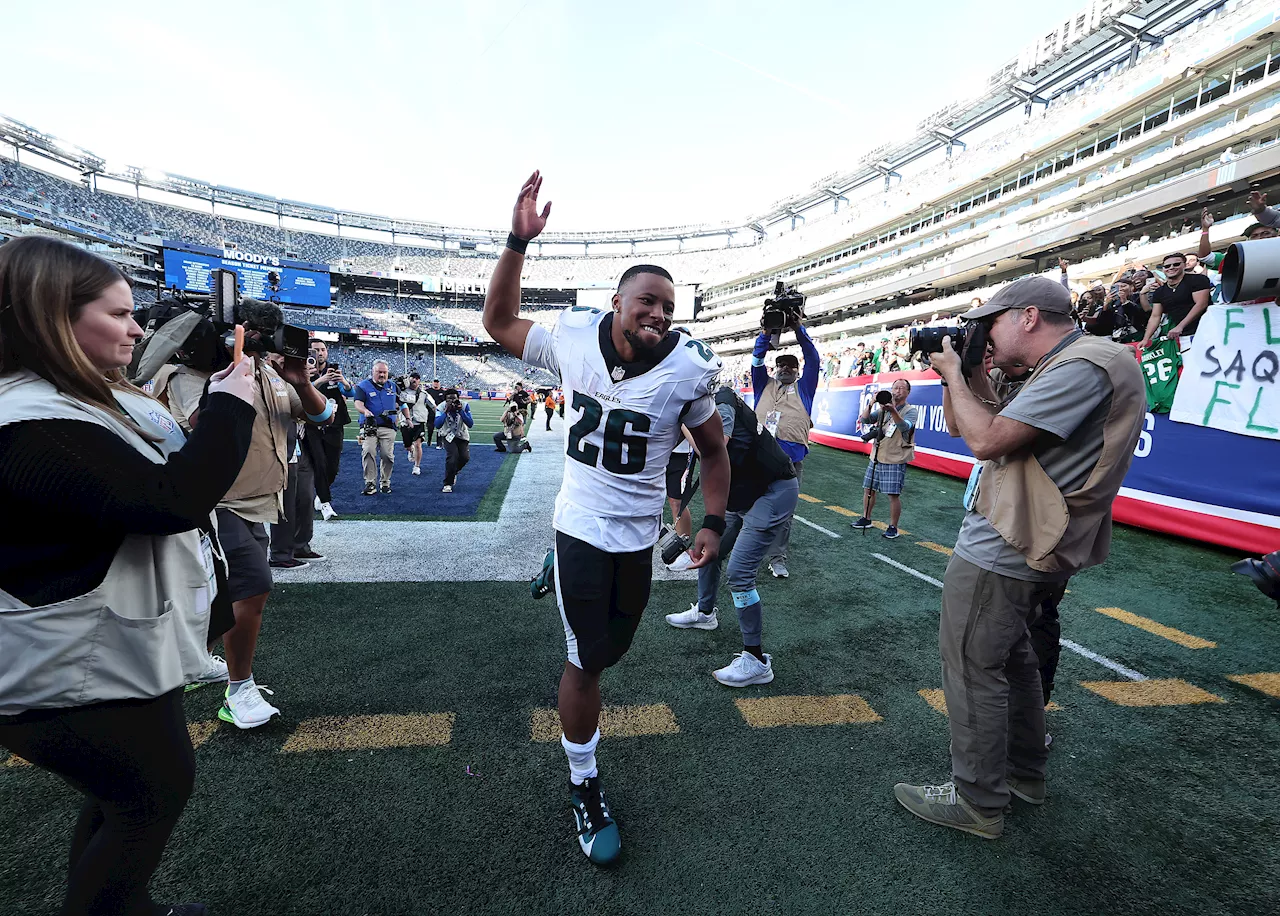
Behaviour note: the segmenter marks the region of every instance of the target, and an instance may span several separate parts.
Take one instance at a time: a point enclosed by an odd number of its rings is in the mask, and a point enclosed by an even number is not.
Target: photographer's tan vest
[[[774,438],[809,446],[809,432],[813,425],[812,421],[799,395],[797,384],[780,386],[774,378],[769,378],[754,409],[762,423],[771,411],[778,411],[780,415],[777,428],[774,432]]]
[[[1048,573],[1075,571],[1104,562],[1110,550],[1112,505],[1130,465],[1146,412],[1144,381],[1131,349],[1103,338],[1083,336],[1039,364],[1027,380],[1027,385],[1053,366],[1072,359],[1084,359],[1105,371],[1112,385],[1111,406],[1104,423],[1102,448],[1092,473],[1079,489],[1065,494],[1054,484],[1028,447],[1003,458],[984,462],[975,508],[1011,546],[1023,553],[1030,568]]]
[[[102,583],[84,595],[33,608],[0,589],[0,715],[16,714],[29,709],[74,707],[107,700],[156,697],[192,681],[208,667],[206,642],[211,602],[217,588],[212,565],[222,560],[205,552],[202,533],[197,530],[169,536],[126,535]],[[0,425],[52,419],[88,422],[109,429],[154,464],[163,464],[184,442],[176,422],[160,403],[143,396],[117,391],[117,402],[142,429],[155,432],[163,441],[150,444],[114,415],[61,394],[52,384],[26,370],[0,377]],[[43,524],[40,519],[10,520],[10,524]]]
[[[872,460],[885,464],[903,464],[912,461],[914,457],[914,427],[908,432],[904,432],[901,426],[897,425],[892,436],[879,440],[873,447],[874,453]]]
[[[287,447],[288,427],[294,422],[288,384],[260,357],[255,359],[257,397],[253,400],[256,414],[249,452],[241,471],[219,505],[223,505],[244,499],[282,493],[288,481],[289,456]],[[157,375],[154,392],[158,398],[171,383],[174,375],[183,374],[196,376],[206,383],[210,375],[180,365],[166,376]]]

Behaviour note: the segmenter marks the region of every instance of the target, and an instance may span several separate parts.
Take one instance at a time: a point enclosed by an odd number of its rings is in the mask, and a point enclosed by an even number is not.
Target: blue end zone
[[[364,483],[359,442],[345,441],[338,474],[331,490],[332,504],[339,517],[365,515],[390,516],[434,516],[466,518],[473,516],[507,454],[496,452],[490,443],[472,441],[470,462],[458,476],[452,493],[442,493],[446,452],[433,446],[424,448],[420,477],[411,475],[412,463],[401,441],[396,439],[391,494],[361,495]]]

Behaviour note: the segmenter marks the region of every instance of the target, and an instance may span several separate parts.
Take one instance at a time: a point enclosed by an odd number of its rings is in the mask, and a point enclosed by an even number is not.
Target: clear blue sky
[[[213,182],[320,204],[472,226],[502,226],[523,178],[536,166],[545,172],[544,197],[554,201],[551,229],[621,228],[740,219],[832,172],[851,167],[862,151],[906,134],[921,118],[968,92],[1035,38],[1084,8],[1084,0],[1046,0],[1022,7],[1003,0],[884,2],[729,2],[725,0],[507,0],[197,3],[66,0],[12,5],[4,14],[6,78],[0,86],[0,111],[124,164],[155,167]]]

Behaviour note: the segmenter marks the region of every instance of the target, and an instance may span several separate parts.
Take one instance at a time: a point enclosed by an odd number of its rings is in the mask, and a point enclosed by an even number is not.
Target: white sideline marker
[[[823,533],[834,539],[840,539],[840,535],[828,529],[801,517],[793,514],[793,518],[798,521],[807,526]]]
[[[1061,647],[1097,663],[1133,681],[1146,681],[1148,677],[1066,638],[1060,638],[1059,642]],[[939,588],[943,588],[943,583],[936,579],[879,553],[874,553],[873,557],[917,578],[930,583]]]
[[[879,553],[873,553],[873,557],[915,577],[934,585],[939,588],[943,588],[943,583],[936,579]]]

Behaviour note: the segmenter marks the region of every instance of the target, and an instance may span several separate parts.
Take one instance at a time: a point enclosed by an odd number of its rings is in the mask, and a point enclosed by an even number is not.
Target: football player
[[[511,353],[559,376],[570,415],[565,427],[565,476],[555,504],[555,586],[569,654],[560,681],[558,701],[563,746],[569,759],[571,802],[580,848],[594,864],[607,864],[618,858],[622,842],[603,797],[596,764],[601,674],[626,654],[650,595],[653,548],[658,539],[665,492],[666,464],[685,424],[702,456],[702,481],[706,515],[689,553],[695,569],[718,557],[729,483],[729,466],[722,425],[713,398],[722,361],[703,343],[671,329],[675,290],[671,275],[658,266],[638,265],[624,272],[608,312],[579,306],[563,311],[552,331],[519,316],[520,280],[527,244],[542,232],[551,208],[549,201],[539,215],[536,200],[543,179],[536,170],[522,187],[513,212],[512,230],[489,284],[483,317],[486,332]]]

